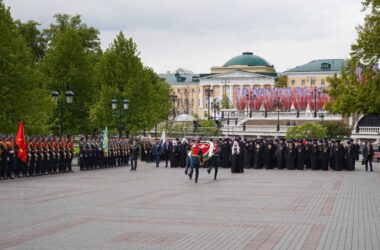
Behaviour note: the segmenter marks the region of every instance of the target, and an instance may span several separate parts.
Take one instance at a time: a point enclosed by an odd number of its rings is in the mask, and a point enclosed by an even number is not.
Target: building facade
[[[332,77],[335,75],[340,76],[342,68],[345,64],[345,60],[341,59],[317,59],[319,60],[314,60],[306,64],[287,70],[282,74],[287,76],[287,86],[292,88],[297,87],[321,87],[325,88],[329,87],[328,77]]]
[[[266,60],[250,52],[245,52],[240,55],[232,58],[226,62],[223,66],[216,66],[211,68],[211,72],[206,74],[161,74],[160,77],[169,83],[173,96],[176,96],[175,103],[173,100],[173,105],[177,113],[182,113],[191,114],[201,118],[207,117],[209,111],[211,116],[221,109],[225,108],[232,109],[238,109],[239,101],[242,98],[247,98],[253,95],[253,88],[273,88],[275,85],[275,80],[277,76],[274,66],[269,64]]]

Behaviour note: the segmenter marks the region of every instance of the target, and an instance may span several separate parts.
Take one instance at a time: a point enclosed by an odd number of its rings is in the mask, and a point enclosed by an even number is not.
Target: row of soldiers
[[[72,161],[74,157],[74,143],[71,138],[63,137],[59,138],[55,137],[26,137],[26,162],[21,161],[17,156],[18,152],[18,148],[14,136],[0,136],[0,179],[13,179],[17,177],[40,176],[42,175],[53,174],[68,172],[72,172]]]
[[[131,153],[132,146],[128,138],[119,138],[113,137],[109,138],[108,145],[103,145],[102,137],[94,136],[92,137],[81,137],[79,145],[79,156],[78,160],[80,169],[81,171],[114,167],[119,166],[125,166],[129,165],[129,161]]]

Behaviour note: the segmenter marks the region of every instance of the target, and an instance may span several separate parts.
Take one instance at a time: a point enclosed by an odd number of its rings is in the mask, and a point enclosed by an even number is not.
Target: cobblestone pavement
[[[50,176],[18,179],[14,181],[0,181],[0,249],[165,249],[361,249],[380,249],[380,164],[375,164],[375,172],[365,172],[361,165],[356,172],[264,170],[246,170],[244,174],[232,174],[226,169],[221,169],[218,181],[214,181],[205,169],[201,169],[199,183],[196,184],[185,176],[182,169],[156,168],[151,164],[140,163],[136,172],[131,172],[128,167],[117,168]]]

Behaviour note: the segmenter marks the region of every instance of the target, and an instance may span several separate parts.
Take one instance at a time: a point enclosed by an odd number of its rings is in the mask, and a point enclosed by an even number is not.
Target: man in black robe
[[[353,144],[351,144],[351,140],[348,140],[345,149],[344,156],[345,166],[344,166],[346,170],[351,171],[355,170],[354,169],[355,157],[355,150]]]
[[[318,164],[319,156],[319,149],[318,145],[316,141],[314,141],[310,150],[310,166],[312,170],[318,170],[320,168]]]
[[[295,169],[296,155],[297,154],[292,141],[288,141],[288,145],[285,153],[286,163],[286,168],[289,170],[293,170]]]
[[[297,158],[296,162],[296,166],[298,170],[304,170],[305,160],[305,148],[302,142],[302,140],[298,140],[296,146],[296,158]]]
[[[310,154],[312,146],[309,139],[307,140],[305,140],[305,163],[306,169],[310,168],[311,166],[310,158]]]
[[[334,170],[339,171],[340,171],[343,169],[344,155],[344,149],[342,145],[340,144],[340,140],[336,140],[335,142],[333,154]]]
[[[320,154],[321,164],[320,162],[321,169],[326,171],[329,170],[330,154],[330,148],[328,142],[329,141],[324,141],[324,142],[321,148]]]
[[[224,140],[221,148],[222,150],[222,168],[229,168],[229,161],[231,153],[231,148],[228,142],[228,140]]]
[[[254,159],[255,159],[254,164],[254,169],[261,169],[263,166],[263,152],[262,147],[261,140],[257,139],[259,140],[256,140],[255,148]]]
[[[275,155],[276,163],[276,167],[279,169],[284,169],[286,164],[285,160],[285,156],[286,146],[284,142],[284,139],[281,139],[279,144],[277,145]]]
[[[274,161],[275,149],[273,143],[270,141],[265,144],[267,145],[264,145],[264,154],[263,152],[264,165],[266,169],[273,169],[274,165]]]

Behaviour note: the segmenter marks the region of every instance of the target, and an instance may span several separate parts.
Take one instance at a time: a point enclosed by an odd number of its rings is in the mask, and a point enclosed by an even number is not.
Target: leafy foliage
[[[123,33],[119,33],[110,47],[103,53],[100,46],[99,32],[96,28],[87,26],[81,19],[80,15],[71,16],[66,14],[56,14],[54,23],[44,30],[39,30],[39,24],[32,20],[25,23],[12,19],[9,9],[0,1],[0,98],[2,112],[0,112],[0,133],[15,133],[20,119],[24,119],[26,134],[55,134],[59,132],[61,107],[64,119],[63,125],[65,134],[85,134],[102,130],[107,125],[112,133],[118,130],[118,109],[115,114],[111,109],[111,99],[118,99],[121,108],[123,98],[128,98],[130,102],[130,108],[122,117],[123,130],[127,126],[132,132],[136,132],[150,129],[156,124],[167,117],[170,108],[169,97],[169,86],[158,77],[153,71],[142,64],[137,47],[132,38],[125,38]],[[65,93],[68,89],[74,92],[73,105],[67,105],[65,98]],[[57,104],[53,103],[50,94],[52,90],[58,91],[60,95]]]
[[[328,109],[334,113],[339,113],[345,115],[350,115],[354,113],[361,113],[366,115],[371,114],[380,114],[380,81],[380,75],[375,66],[379,63],[380,55],[380,4],[378,0],[367,0],[363,2],[363,11],[369,11],[369,14],[365,16],[364,25],[357,26],[358,35],[358,39],[352,46],[351,56],[342,72],[341,78],[335,77],[328,79],[331,83],[331,89],[329,93],[332,98],[332,102],[328,105]]]
[[[344,122],[340,121],[333,121],[331,122],[322,122],[322,126],[325,128],[326,132],[326,137],[330,139],[341,138],[350,137],[351,135],[351,130]]]
[[[307,122],[303,124],[304,125],[291,127],[287,130],[286,137],[286,138],[291,139],[301,139],[305,138],[318,139],[322,139],[326,137],[327,133],[326,128],[325,128],[320,124],[312,122]]]

